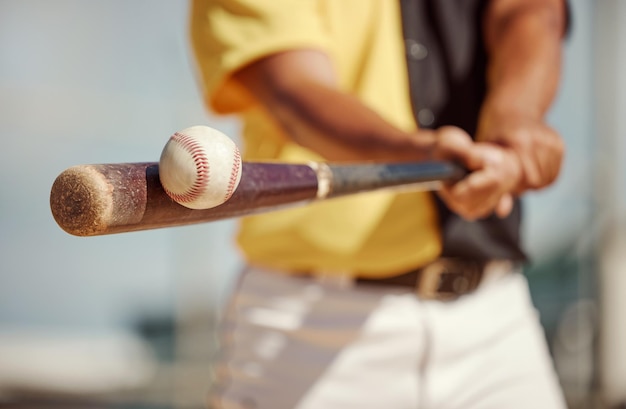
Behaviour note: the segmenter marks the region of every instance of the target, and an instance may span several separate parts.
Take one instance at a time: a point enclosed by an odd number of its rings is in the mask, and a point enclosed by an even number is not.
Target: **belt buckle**
[[[419,297],[425,299],[437,299],[441,281],[441,275],[447,270],[441,261],[436,261],[429,264],[421,269],[415,290],[418,296]]]
[[[450,301],[470,292],[476,288],[480,284],[482,268],[477,265],[463,263],[450,259],[440,259],[422,268],[416,286],[416,293],[420,298],[430,300]],[[450,275],[452,280],[445,282],[446,275]]]

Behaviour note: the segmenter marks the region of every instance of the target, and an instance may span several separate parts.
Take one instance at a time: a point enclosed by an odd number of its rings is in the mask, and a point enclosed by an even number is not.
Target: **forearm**
[[[476,139],[500,145],[511,153],[511,165],[519,168],[512,192],[518,194],[530,189],[540,189],[555,181],[560,171],[564,150],[564,145],[560,135],[546,124],[544,117],[556,94],[561,70],[561,46],[565,25],[565,12],[563,0],[492,0],[486,14],[485,27],[485,37],[488,55],[487,96],[481,109]]]
[[[330,160],[417,160],[427,158],[435,139],[431,132],[407,132],[395,127],[355,97],[339,90],[336,86],[331,66],[323,54],[312,51],[286,53],[270,57],[243,69],[237,77],[252,93],[259,103],[287,134],[292,139],[297,143],[313,150]]]
[[[300,144],[317,151],[330,160],[389,160],[393,161],[410,160],[418,160],[427,158],[434,140],[430,132],[414,133],[405,132],[391,125],[376,113],[364,105],[354,97],[319,84],[301,84],[301,92],[277,96],[273,106],[277,118],[293,139]]]
[[[565,12],[562,0],[525,0],[521,1],[493,0],[487,11],[484,32],[488,56],[488,70],[487,74],[488,90],[485,109],[494,110],[502,114],[515,114],[537,119],[543,118],[554,98],[558,86],[561,64],[561,46],[565,23]]]

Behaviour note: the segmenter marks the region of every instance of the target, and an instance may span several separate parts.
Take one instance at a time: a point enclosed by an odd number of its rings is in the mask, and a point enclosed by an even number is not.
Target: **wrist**
[[[501,103],[495,100],[486,101],[481,110],[476,135],[476,140],[490,142],[510,147],[516,146],[524,141],[516,140],[519,138],[524,139],[528,138],[527,130],[544,126],[544,115],[541,109],[521,105],[514,103]]]
[[[483,117],[496,119],[500,122],[507,122],[512,120],[521,121],[519,120],[530,121],[541,121],[545,114],[545,109],[536,102],[528,101],[511,93],[492,93],[486,99],[481,107],[480,116],[481,120]]]

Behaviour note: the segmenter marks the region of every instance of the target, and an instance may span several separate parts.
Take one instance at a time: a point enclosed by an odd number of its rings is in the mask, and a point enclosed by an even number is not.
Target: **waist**
[[[317,271],[310,274],[316,279],[323,282],[363,286],[383,286],[411,288],[419,298],[446,301],[455,299],[461,296],[472,292],[485,283],[520,269],[521,265],[510,260],[494,260],[480,261],[468,259],[452,258],[440,258],[422,267],[401,274],[382,278],[363,278],[351,272],[333,272]]]

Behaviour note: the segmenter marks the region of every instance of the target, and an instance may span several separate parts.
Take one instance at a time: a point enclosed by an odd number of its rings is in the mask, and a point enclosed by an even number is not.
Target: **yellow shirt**
[[[250,62],[279,51],[303,48],[323,50],[330,56],[338,76],[340,89],[356,96],[392,124],[408,131],[416,128],[411,108],[398,1],[386,0],[193,0],[191,12],[191,38],[207,105],[215,112],[224,114],[237,113],[243,120],[244,160],[276,160],[286,162],[303,162],[323,159],[313,152],[293,143],[255,103],[245,89],[232,79],[233,73]],[[244,218],[238,233],[238,243],[249,262],[276,268],[299,271],[350,271],[365,277],[388,276],[425,264],[440,255],[441,244],[434,203],[429,193],[420,192],[408,193],[372,192]]]

